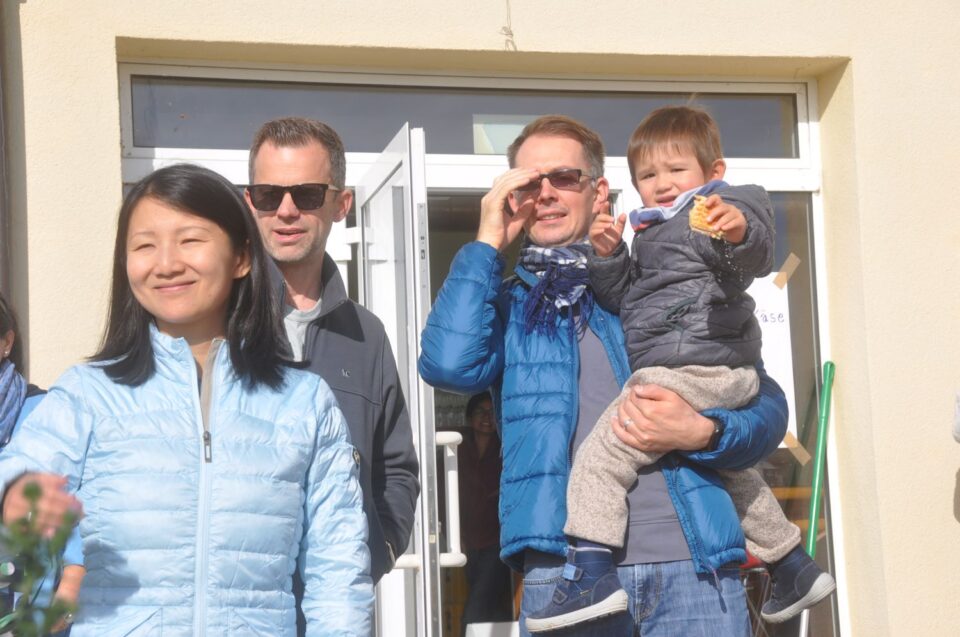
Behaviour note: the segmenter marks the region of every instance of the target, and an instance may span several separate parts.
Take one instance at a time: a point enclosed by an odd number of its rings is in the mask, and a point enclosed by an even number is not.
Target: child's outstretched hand
[[[742,211],[730,204],[723,202],[719,194],[713,194],[708,197],[704,204],[709,211],[707,222],[711,224],[715,231],[723,231],[723,239],[729,243],[740,244],[744,240],[747,227],[747,221]]]
[[[627,218],[626,214],[622,214],[615,220],[609,212],[609,202],[605,202],[592,223],[589,232],[590,241],[594,251],[598,256],[605,257],[610,256],[616,249],[621,241]]]

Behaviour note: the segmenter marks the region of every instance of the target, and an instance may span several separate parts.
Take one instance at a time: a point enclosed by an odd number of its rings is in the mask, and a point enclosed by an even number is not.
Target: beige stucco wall
[[[834,420],[841,486],[833,498],[844,519],[845,583],[853,635],[956,635],[960,630],[956,601],[960,552],[960,449],[949,437],[953,392],[960,384],[958,253],[960,221],[951,204],[960,175],[957,126],[960,95],[955,28],[960,14],[956,1],[849,0],[686,2],[531,0],[524,1],[409,0],[174,2],[3,0],[3,62],[11,202],[14,299],[28,326],[33,380],[46,384],[96,346],[105,309],[114,219],[120,196],[120,143],[117,58],[190,59],[309,67],[321,65],[545,73],[585,76],[761,76],[774,79],[816,78],[821,110],[827,280],[820,283],[829,305],[829,324],[823,327],[838,366]],[[518,51],[506,51],[502,29],[509,21]]]

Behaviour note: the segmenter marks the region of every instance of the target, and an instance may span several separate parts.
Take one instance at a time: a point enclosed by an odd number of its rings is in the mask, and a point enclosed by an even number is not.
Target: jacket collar
[[[177,359],[185,353],[190,354],[190,350],[189,345],[184,338],[175,338],[163,333],[158,329],[153,321],[150,320],[149,327],[151,343],[155,352],[162,353]]]
[[[193,354],[187,341],[183,337],[175,338],[163,333],[158,329],[152,320],[149,325],[151,343],[153,347],[155,354],[176,360],[182,360],[189,359],[192,363],[193,359]],[[211,345],[219,342],[221,346],[216,349],[217,352],[224,347],[229,348],[225,338],[216,337]]]
[[[322,267],[321,311],[319,317],[324,317],[333,311],[345,302],[349,301],[343,281],[336,263],[329,254],[325,252]],[[278,295],[282,305],[286,303],[287,292],[282,273],[273,260],[270,260],[269,275],[273,289]]]
[[[324,258],[322,274],[323,286],[321,296],[321,317],[325,316],[332,312],[342,304],[349,301],[343,281],[336,263],[329,254],[325,253]]]
[[[524,268],[518,263],[515,268],[514,271],[520,280],[530,287],[534,287],[539,280],[537,276]]]

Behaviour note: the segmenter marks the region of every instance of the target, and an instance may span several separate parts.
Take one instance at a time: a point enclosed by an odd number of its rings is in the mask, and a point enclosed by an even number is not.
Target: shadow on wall
[[[0,285],[12,305],[17,308],[19,328],[25,343],[30,343],[30,317],[27,264],[27,215],[25,201],[26,156],[24,152],[7,152],[13,149],[25,149],[24,88],[23,79],[20,5],[26,4],[26,0],[11,3],[3,2],[0,6],[0,42],[5,47],[0,72],[0,223],[6,236],[0,237]],[[27,379],[29,378],[30,354],[28,348],[24,352]]]

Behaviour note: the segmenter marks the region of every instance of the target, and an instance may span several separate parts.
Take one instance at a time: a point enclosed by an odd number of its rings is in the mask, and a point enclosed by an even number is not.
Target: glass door
[[[401,383],[407,402],[420,464],[421,491],[413,537],[393,572],[383,578],[378,589],[377,630],[378,635],[431,637],[440,635],[440,566],[462,566],[464,559],[456,545],[444,554],[439,546],[436,448],[438,443],[447,446],[447,461],[459,439],[434,435],[433,390],[420,380],[416,370],[420,333],[430,307],[429,258],[427,227],[427,199],[424,175],[425,147],[423,129],[411,129],[406,123],[357,181],[357,225],[360,235],[357,272],[359,301],[382,320],[395,355]],[[455,453],[452,466],[447,478],[456,481]],[[455,484],[446,493],[457,493]]]

